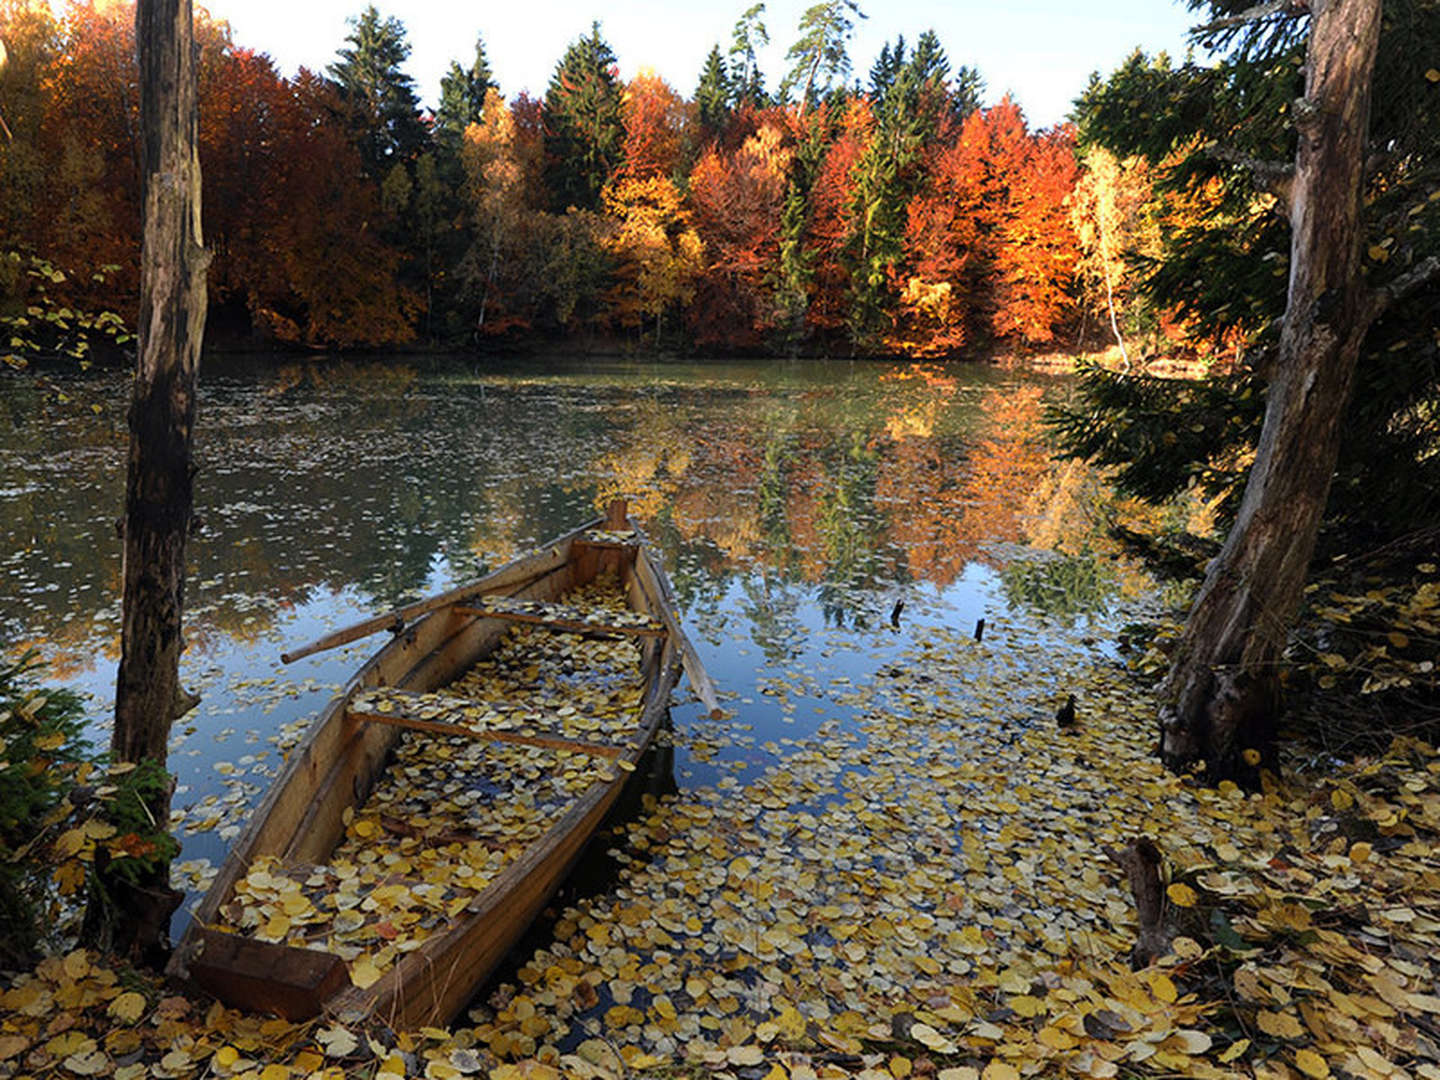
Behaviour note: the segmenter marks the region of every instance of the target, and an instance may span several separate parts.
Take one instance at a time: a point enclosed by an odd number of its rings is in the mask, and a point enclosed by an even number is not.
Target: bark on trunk
[[[1374,309],[1360,277],[1365,149],[1368,130],[1370,87],[1380,23],[1380,0],[1320,0],[1312,5],[1305,94],[1293,107],[1299,141],[1290,210],[1292,232],[1288,302],[1260,440],[1236,522],[1196,598],[1164,689],[1161,713],[1161,755],[1173,769],[1206,761],[1211,779],[1232,778],[1254,785],[1260,767],[1273,764],[1279,668],[1288,630],[1297,610],[1331,481],[1357,358]]]
[[[144,187],[139,348],[129,416],[130,435],[124,528],[122,653],[118,671],[112,753],[118,762],[165,761],[170,724],[197,701],[179,682],[186,541],[192,514],[192,445],[196,379],[206,311],[206,255],[202,246],[196,79],[191,0],[140,0],[135,16],[141,89],[142,154]],[[141,927],[163,928],[163,920],[138,916],[130,921]],[[168,796],[152,810],[161,824],[168,820]],[[166,888],[164,877],[157,873],[154,887]],[[154,943],[135,942],[137,950]]]

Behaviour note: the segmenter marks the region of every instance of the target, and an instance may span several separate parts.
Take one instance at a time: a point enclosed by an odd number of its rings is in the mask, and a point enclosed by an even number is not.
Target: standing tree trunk
[[[186,543],[192,515],[192,453],[196,379],[206,314],[206,254],[202,245],[196,68],[191,0],[140,0],[135,16],[140,78],[144,196],[138,357],[129,416],[130,437],[124,527],[122,652],[117,679],[112,755],[116,762],[165,761],[171,723],[199,700],[179,685]],[[126,888],[123,881],[104,881],[111,905],[111,941],[120,952],[141,953],[156,947],[168,926],[172,897],[168,885],[168,866],[161,865],[141,888]],[[147,807],[161,830],[168,824],[168,788]]]
[[[1211,779],[1232,778],[1254,785],[1259,765],[1274,765],[1279,668],[1289,628],[1298,609],[1338,453],[1342,425],[1362,340],[1377,310],[1360,276],[1364,178],[1371,81],[1379,33],[1381,0],[1313,0],[1304,97],[1294,102],[1293,117],[1299,139],[1289,197],[1291,244],[1288,301],[1259,444],[1237,518],[1192,607],[1162,694],[1161,755],[1173,769],[1205,761]]]

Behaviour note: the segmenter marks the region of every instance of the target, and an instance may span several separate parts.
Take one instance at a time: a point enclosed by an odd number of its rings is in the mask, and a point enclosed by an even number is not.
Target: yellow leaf
[[[1343,811],[1351,808],[1354,804],[1353,797],[1346,791],[1339,788],[1332,790],[1330,799],[1333,808],[1339,811]]]
[[[231,1045],[225,1045],[213,1055],[212,1061],[215,1065],[223,1069],[228,1069],[235,1065],[240,1056],[237,1048]]]
[[[992,1059],[990,1063],[986,1066],[981,1075],[982,1080],[1020,1080],[1020,1074],[1013,1066],[999,1059]]]
[[[748,1065],[759,1065],[763,1060],[763,1051],[760,1047],[753,1044],[731,1047],[725,1054],[730,1064],[743,1066]]]
[[[265,1066],[260,1073],[260,1080],[288,1080],[291,1074],[291,1070],[289,1066],[277,1063],[272,1063]]]
[[[146,1012],[147,1004],[145,997],[137,992],[129,991],[119,995],[110,1004],[107,1010],[109,1015],[123,1022],[132,1024],[138,1021]]]
[[[1243,1055],[1250,1045],[1250,1040],[1247,1038],[1243,1038],[1233,1043],[1222,1052],[1218,1057],[1219,1063],[1230,1063]]]
[[[1325,1080],[1330,1074],[1328,1063],[1319,1053],[1307,1048],[1297,1050],[1295,1062],[1297,1066],[1302,1072],[1316,1080]]]
[[[1045,1011],[1045,1005],[1040,999],[1030,995],[1018,995],[1011,998],[1008,1003],[1009,1007],[1023,1018],[1032,1018]]]
[[[953,1042],[931,1026],[923,1023],[916,1023],[911,1027],[910,1032],[911,1037],[929,1049],[938,1053],[954,1053],[959,1049]]]
[[[1371,260],[1382,263],[1388,261],[1389,253],[1385,248],[1379,245],[1371,245],[1368,249],[1367,254]]]
[[[1257,1016],[1257,1024],[1264,1033],[1279,1038],[1298,1039],[1304,1036],[1304,1030],[1299,1022],[1293,1015],[1262,1010]]]
[[[1151,992],[1157,1000],[1167,1004],[1175,1003],[1178,993],[1174,983],[1167,975],[1157,973],[1150,977]]]
[[[363,954],[350,964],[349,971],[352,983],[359,988],[366,989],[382,978],[382,973],[375,965],[371,957]]]
[[[1409,639],[1405,634],[1398,631],[1390,631],[1387,635],[1387,639],[1395,648],[1403,649],[1409,646]]]
[[[1433,68],[1426,70],[1425,78],[1432,83],[1440,82],[1440,70]]]
[[[1351,846],[1349,853],[1350,860],[1357,864],[1361,864],[1367,861],[1370,857],[1372,853],[1372,845],[1367,842],[1357,842]]]
[[[912,1063],[909,1059],[899,1055],[894,1055],[889,1059],[888,1066],[890,1074],[898,1080],[904,1080],[912,1074]]]
[[[1199,901],[1195,890],[1185,883],[1176,882],[1171,884],[1167,889],[1167,895],[1171,902],[1180,907],[1187,908],[1192,907]]]

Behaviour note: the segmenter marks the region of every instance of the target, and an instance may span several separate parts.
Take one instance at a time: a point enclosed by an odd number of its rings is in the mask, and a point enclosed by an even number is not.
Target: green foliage
[[[770,38],[765,24],[761,21],[765,8],[763,0],[754,4],[741,15],[732,32],[732,43],[728,55],[735,106],[763,107],[767,102],[763,74],[758,66],[757,50],[769,44]]]
[[[162,764],[152,759],[146,759],[133,768],[111,767],[111,783],[102,800],[102,819],[116,831],[113,841],[107,848],[106,872],[135,884],[145,883],[167,868],[180,849],[180,845],[168,831],[168,818],[157,819],[155,807],[167,807],[173,779]]]
[[[733,90],[724,59],[721,55],[718,45],[714,45],[708,55],[697,85],[694,97],[699,122],[703,130],[712,137],[720,131],[729,116]]]
[[[33,950],[42,936],[41,927],[49,892],[51,866],[48,861],[48,839],[68,811],[67,793],[88,773],[87,745],[82,737],[83,707],[80,697],[66,690],[42,689],[36,677],[40,666],[31,653],[15,661],[0,661],[0,966],[11,966]]]
[[[326,68],[342,102],[346,125],[370,176],[377,179],[386,176],[397,162],[409,162],[427,142],[427,134],[419,114],[419,103],[412,78],[401,69],[411,53],[403,23],[395,17],[382,18],[372,4],[352,21],[353,29],[346,39],[350,47],[339,49],[339,59]]]
[[[1117,376],[1091,368],[1083,377],[1079,399],[1054,414],[1069,454],[1093,456],[1118,468],[1125,490],[1158,501],[1194,482],[1223,499],[1222,509],[1233,509],[1261,428],[1264,376],[1274,355],[1287,296],[1290,233],[1284,209],[1267,190],[1266,177],[1281,174],[1295,156],[1292,104],[1303,88],[1305,22],[1291,8],[1196,35],[1202,44],[1228,53],[1220,63],[1204,67],[1134,54],[1105,81],[1095,80],[1076,104],[1080,144],[1099,143],[1122,157],[1140,156],[1156,167],[1158,204],[1202,206],[1200,216],[1167,224],[1164,251],[1143,269],[1142,291],[1154,312],[1167,312],[1194,339],[1211,341],[1242,360],[1237,371],[1198,385]],[[1434,278],[1393,305],[1365,336],[1325,527],[1383,540],[1422,527],[1440,514],[1440,343],[1433,329],[1440,321],[1440,291]],[[1370,166],[1365,196],[1365,271],[1371,288],[1384,289],[1440,250],[1440,85],[1432,81],[1433,57],[1421,44],[1440,37],[1440,6],[1430,0],[1386,4],[1374,80]],[[1206,5],[1214,17],[1237,14],[1245,4],[1226,2]]]
[[[480,121],[487,92],[491,89],[499,89],[487,59],[482,38],[477,37],[474,58],[469,68],[462,68],[457,61],[452,61],[440,84],[440,101],[436,111],[434,128],[437,141],[454,153],[465,130],[471,124]]]
[[[802,15],[798,27],[800,36],[787,52],[786,60],[792,67],[781,84],[781,95],[787,97],[798,89],[803,109],[808,109],[834,87],[843,86],[851,71],[848,44],[853,32],[853,17],[862,19],[867,17],[859,8],[857,0],[823,0],[808,8]]]
[[[590,34],[572,43],[558,64],[546,94],[545,177],[555,211],[562,212],[571,206],[588,211],[597,207],[601,190],[619,162],[623,137],[622,108],[622,88],[617,77],[617,61],[608,43],[601,36],[599,22],[593,23]]]
[[[0,360],[14,368],[25,368],[32,359],[68,357],[80,361],[82,368],[89,364],[98,344],[121,347],[133,339],[119,315],[108,311],[93,313],[72,305],[56,294],[70,281],[67,274],[46,259],[12,250],[0,255]],[[107,274],[119,268],[106,265],[92,275],[93,283],[103,285]]]

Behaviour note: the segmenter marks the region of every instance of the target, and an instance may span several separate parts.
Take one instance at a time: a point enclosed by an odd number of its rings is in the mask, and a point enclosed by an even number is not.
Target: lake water
[[[1001,659],[1022,682],[1027,655],[1061,636],[1096,638],[1146,583],[1107,547],[1101,520],[1105,491],[1082,466],[1053,461],[1040,421],[1046,402],[1067,393],[1066,380],[983,367],[831,362],[663,364],[555,360],[473,367],[407,361],[298,363],[276,358],[204,369],[197,436],[199,534],[192,540],[184,680],[205,699],[175,730],[171,753],[184,864],[199,883],[205,859],[216,865],[296,735],[377,642],[363,642],[282,668],[279,653],[331,629],[474,576],[588,517],[613,496],[624,495],[662,554],[692,636],[734,715],[712,723],[689,698],[675,708],[675,778],[682,787],[733,783],[852,716],[852,689],[885,677],[919,628],[943,626],[970,635],[978,620],[1015,646]],[[0,424],[0,637],[8,653],[33,645],[50,663],[53,676],[93,696],[95,744],[103,747],[118,648],[121,514],[128,377],[117,373],[0,381],[8,422]]]

